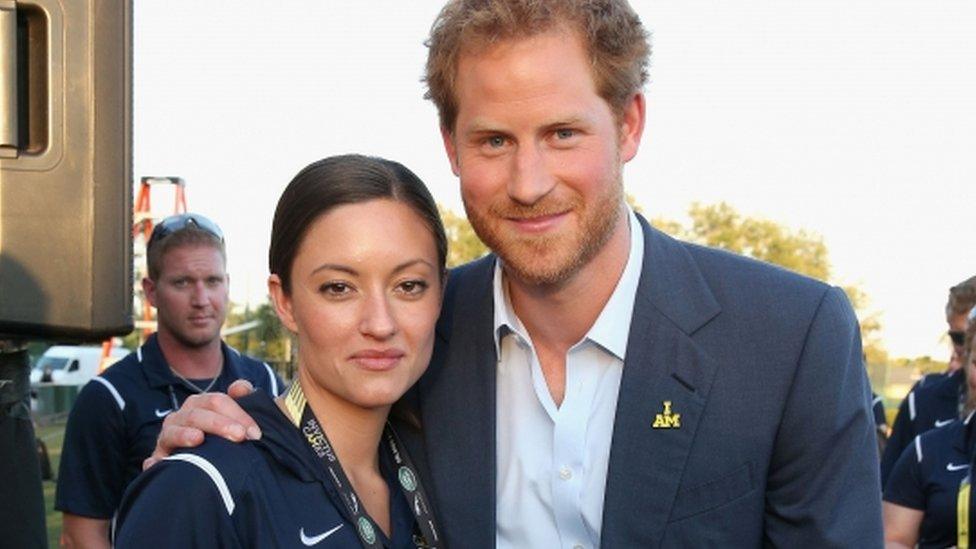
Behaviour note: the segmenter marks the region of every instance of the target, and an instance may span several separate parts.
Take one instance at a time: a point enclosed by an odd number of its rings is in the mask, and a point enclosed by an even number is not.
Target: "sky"
[[[630,0],[652,35],[653,54],[647,88],[647,122],[640,153],[624,170],[625,186],[649,216],[684,220],[690,204],[726,202],[742,213],[821,235],[829,250],[834,284],[857,284],[871,299],[867,311],[880,313],[883,343],[893,356],[948,358],[944,309],[948,287],[976,273],[976,256],[966,238],[976,225],[972,187],[976,179],[976,3],[965,1],[844,0],[724,2],[720,0]],[[253,0],[137,0],[134,10],[134,176],[182,176],[186,181],[189,208],[213,218],[226,232],[232,301],[257,303],[264,299],[271,217],[280,192],[302,167],[325,156],[353,152],[383,156],[405,163],[427,183],[438,202],[462,213],[458,186],[443,151],[433,106],[423,96],[424,41],[441,1]],[[171,190],[153,190],[154,212],[166,216],[174,210]]]

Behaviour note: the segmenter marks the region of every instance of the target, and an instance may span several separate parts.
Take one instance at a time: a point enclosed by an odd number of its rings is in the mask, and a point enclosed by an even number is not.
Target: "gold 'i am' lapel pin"
[[[680,420],[682,414],[672,412],[672,401],[663,401],[663,413],[657,413],[653,423],[652,428],[657,429],[676,429],[681,427]]]

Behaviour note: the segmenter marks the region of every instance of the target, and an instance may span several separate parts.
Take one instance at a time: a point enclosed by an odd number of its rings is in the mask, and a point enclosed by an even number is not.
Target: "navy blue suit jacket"
[[[781,269],[720,251],[679,242],[653,229],[641,218],[645,239],[643,266],[632,319],[612,439],[602,525],[602,547],[683,547],[687,546],[880,547],[882,543],[878,457],[869,386],[862,363],[858,324],[843,291]],[[492,276],[495,258],[490,256],[451,271],[431,366],[407,399],[423,428],[406,435],[429,468],[427,478],[445,539],[451,547],[493,547],[495,542],[496,354],[493,342]],[[672,401],[672,412],[681,414],[679,429],[651,428],[665,401]]]

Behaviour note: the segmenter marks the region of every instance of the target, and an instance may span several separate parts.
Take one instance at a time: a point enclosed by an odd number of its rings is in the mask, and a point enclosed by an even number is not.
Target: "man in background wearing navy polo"
[[[147,301],[157,309],[158,330],[141,347],[88,383],[80,393],[67,423],[57,488],[55,508],[64,513],[62,544],[68,547],[110,547],[110,524],[127,485],[140,473],[143,461],[152,452],[164,418],[193,394],[225,391],[231,382],[243,378],[277,397],[282,382],[268,365],[245,356],[222,342],[220,335],[229,299],[224,240],[218,225],[198,214],[183,214],[167,218],[156,226],[147,246],[148,277],[141,281]]]

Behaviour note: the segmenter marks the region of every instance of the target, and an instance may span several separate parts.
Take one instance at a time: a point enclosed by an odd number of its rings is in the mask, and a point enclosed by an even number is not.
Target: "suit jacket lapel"
[[[715,361],[694,342],[691,335],[720,312],[720,308],[689,253],[682,245],[651,228],[641,219],[645,234],[645,246],[642,273],[638,287],[618,401],[608,470],[601,539],[603,547],[640,546],[651,547],[659,544],[675,498],[699,421],[706,404],[716,368]],[[672,415],[679,414],[676,425],[666,428],[667,420],[661,421],[658,429],[653,427],[658,414],[664,416],[667,405]]]
[[[422,421],[434,492],[442,530],[453,545],[463,542],[463,547],[493,547],[495,542],[495,447],[496,355],[493,340],[493,324],[492,277],[495,258],[490,256],[471,265],[451,272],[434,353],[429,371],[420,382]]]

